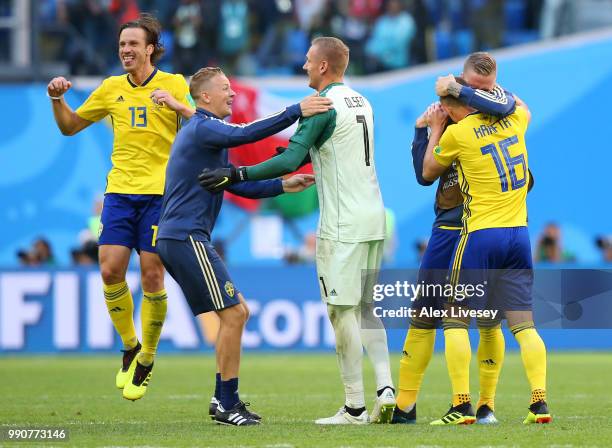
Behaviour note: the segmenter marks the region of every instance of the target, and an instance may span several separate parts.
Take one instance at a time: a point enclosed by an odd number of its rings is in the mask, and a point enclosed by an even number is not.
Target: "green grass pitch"
[[[429,366],[419,400],[418,425],[370,425],[362,427],[318,427],[312,422],[315,418],[332,415],[343,403],[343,395],[335,358],[332,354],[246,354],[242,361],[241,398],[252,403],[252,408],[264,416],[264,425],[254,428],[237,428],[214,425],[207,416],[208,401],[213,390],[214,362],[211,354],[159,356],[149,391],[143,400],[131,403],[123,399],[114,385],[115,368],[120,356],[0,357],[0,426],[64,426],[70,430],[70,442],[53,442],[54,446],[206,446],[214,447],[247,446],[285,448],[293,447],[516,446],[612,446],[612,395],[610,388],[612,357],[609,353],[550,353],[548,362],[549,382],[549,402],[554,420],[550,425],[522,426],[530,394],[519,356],[516,352],[507,355],[498,390],[496,413],[501,422],[498,426],[429,427],[428,422],[439,417],[447,410],[450,397],[449,384],[442,355],[436,355]],[[374,394],[373,373],[365,360],[368,405],[371,409]],[[41,446],[40,442],[29,444],[0,440],[0,446]],[[477,390],[477,374],[473,358],[472,382],[474,395]],[[392,358],[393,372],[397,376],[398,356]]]

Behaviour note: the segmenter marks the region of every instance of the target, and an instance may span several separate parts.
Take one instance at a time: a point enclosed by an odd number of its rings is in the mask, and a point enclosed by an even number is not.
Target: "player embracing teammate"
[[[440,177],[436,193],[435,210],[436,216],[427,248],[422,258],[419,273],[419,282],[432,283],[445,283],[453,251],[461,235],[464,200],[458,180],[455,162]],[[490,54],[483,52],[471,53],[465,62],[462,75],[468,85],[458,84],[453,75],[438,78],[435,91],[440,95],[451,95],[479,111],[494,117],[503,118],[515,111],[516,97],[496,84],[497,64]],[[424,374],[433,353],[436,329],[438,318],[413,318],[404,344],[399,373],[399,392],[393,423],[416,423],[416,400]],[[497,423],[494,413],[495,393],[504,358],[505,342],[501,327],[501,315],[494,320],[478,318],[479,335],[478,360],[480,383],[480,395],[476,409],[476,422],[483,424]],[[423,179],[423,161],[429,140],[428,132],[429,120],[433,112],[440,105],[433,104],[417,119],[412,147],[413,164],[417,181],[421,185],[428,186],[434,183]],[[438,298],[420,296],[412,306],[416,309],[438,306]],[[534,180],[529,176],[529,189]],[[446,126],[453,122],[449,119]]]
[[[281,154],[257,165],[246,167],[230,167],[204,171],[200,177],[202,185],[213,192],[247,180],[271,179],[294,171],[309,154],[312,160],[321,211],[317,235],[316,264],[322,300],[327,304],[328,314],[335,332],[337,356],[345,392],[345,404],[334,416],[316,420],[316,424],[366,424],[370,422],[390,422],[395,404],[394,392],[390,370],[386,332],[378,319],[363,326],[361,316],[372,316],[368,309],[371,305],[371,288],[361,282],[362,270],[378,270],[381,264],[385,232],[385,213],[374,164],[373,112],[369,102],[359,93],[344,84],[343,80],[349,59],[349,50],[341,40],[330,37],[322,37],[314,40],[306,56],[305,70],[309,78],[309,86],[317,91],[319,95],[332,99],[335,108],[327,112],[302,119],[286,150]],[[374,366],[377,385],[377,395],[371,416],[366,410],[362,372],[362,359],[364,346]]]
[[[317,239],[316,264],[320,290],[335,332],[338,361],[345,392],[345,405],[333,416],[316,420],[317,424],[409,423],[416,420],[416,396],[433,347],[433,328],[430,322],[413,322],[404,350],[423,352],[401,369],[399,407],[393,414],[396,403],[390,370],[386,331],[371,311],[371,276],[362,281],[362,270],[380,270],[385,234],[385,214],[374,163],[373,112],[368,100],[343,83],[350,50],[337,38],[323,37],[313,40],[304,65],[312,88],[335,104],[329,111],[324,103],[301,103],[313,112],[306,114],[296,106],[263,123],[241,128],[224,124],[222,119],[230,113],[233,93],[225,75],[216,68],[197,73],[191,86],[198,98],[199,114],[180,140],[171,173],[172,180],[164,206],[164,228],[161,235],[165,263],[181,286],[195,314],[215,310],[223,319],[217,350],[218,371],[214,415],[219,424],[259,424],[259,416],[247,410],[238,397],[238,371],[241,335],[249,310],[208,241],[222,197],[194,189],[198,183],[214,194],[227,189],[253,197],[273,196],[286,191],[300,191],[312,182],[300,176],[288,181],[256,182],[294,172],[308,157],[312,160],[321,211]],[[157,231],[170,147],[180,127],[180,119],[195,114],[184,77],[165,73],[154,67],[162,52],[159,22],[145,14],[137,20],[122,25],[119,32],[119,57],[127,75],[108,77],[75,112],[62,97],[72,84],[60,76],[47,85],[55,119],[63,135],[73,135],[109,115],[115,136],[100,229],[100,266],[107,309],[124,346],[123,360],[115,381],[126,399],[141,399],[150,381],[155,353],[166,313],[167,299],[163,283],[164,268],[156,252]],[[514,109],[513,99],[498,89],[490,94],[461,86],[465,81],[448,77],[438,83],[441,104],[431,106],[421,118],[417,139],[424,154],[414,166],[423,184],[431,183],[455,165],[462,199],[444,203],[450,213],[462,213],[461,230],[441,224],[440,242],[450,257],[447,266],[452,284],[490,281],[490,270],[500,270],[484,301],[445,302],[446,309],[501,307],[518,342],[533,394],[525,423],[548,423],[551,419],[546,402],[546,349],[534,327],[531,309],[532,263],[526,224],[526,195],[530,179],[524,136],[531,115],[522,103]],[[469,392],[470,350],[466,319],[444,320],[447,361],[453,389],[453,405],[446,415],[431,424],[472,423],[475,419]],[[300,123],[284,153],[253,167],[228,166],[226,148],[258,139],[286,127],[301,116]],[[481,342],[492,354],[494,368],[480,368],[490,396],[485,395],[483,416],[493,422],[493,399],[503,356],[503,337],[498,322],[481,323]],[[125,279],[132,248],[139,251],[143,289],[141,341],[137,338],[133,317],[134,303]],[[366,410],[362,371],[363,347],[374,365],[377,385],[376,398],[371,415]],[[209,218],[202,217],[201,202],[209,202]],[[200,154],[203,143],[215,150],[214,155]],[[178,165],[192,174],[186,181]],[[505,100],[498,119],[496,104]],[[191,171],[205,168],[197,179]],[[429,125],[431,136],[422,131]]]
[[[525,135],[531,116],[525,104],[520,101],[513,113],[501,118],[482,113],[449,94],[442,94],[439,103],[428,112],[428,122],[431,132],[423,162],[422,178],[427,181],[434,181],[454,163],[458,172],[458,180],[464,200],[461,233],[453,251],[449,266],[450,285],[486,285],[486,294],[466,298],[450,297],[445,300],[444,307],[455,315],[466,309],[497,309],[502,311],[520,347],[523,363],[531,388],[531,401],[525,423],[547,423],[551,420],[546,401],[546,349],[534,326],[532,311],[533,266],[528,232],[526,199],[530,177]],[[469,318],[443,318],[446,360],[453,391],[452,406],[442,418],[431,423],[435,425],[474,423],[475,418],[471,403],[469,384],[469,368],[471,352],[468,330]],[[458,83],[465,85],[465,80],[457,78]],[[446,127],[449,118],[455,123]]]

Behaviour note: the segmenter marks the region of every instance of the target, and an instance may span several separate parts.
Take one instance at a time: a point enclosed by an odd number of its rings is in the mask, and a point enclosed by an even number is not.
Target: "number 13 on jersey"
[[[147,127],[147,108],[144,106],[137,107],[129,107],[131,114],[131,127]]]

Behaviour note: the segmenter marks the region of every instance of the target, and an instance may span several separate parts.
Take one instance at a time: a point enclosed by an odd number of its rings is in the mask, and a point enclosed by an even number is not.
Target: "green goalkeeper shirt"
[[[282,154],[259,164],[247,168],[247,175],[250,180],[273,178],[295,171],[310,150],[320,207],[320,215],[317,237],[344,242],[361,242],[385,239],[385,212],[374,163],[373,113],[369,102],[360,94],[342,83],[332,83],[320,92],[321,96],[332,98],[334,108],[328,112],[301,119],[297,130],[291,138],[288,149]]]

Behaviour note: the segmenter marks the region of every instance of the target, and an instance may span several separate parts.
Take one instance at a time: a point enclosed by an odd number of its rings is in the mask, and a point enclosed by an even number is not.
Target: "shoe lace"
[[[236,409],[237,409],[243,412],[250,418],[256,419],[257,414],[255,414],[245,408],[252,405],[250,404],[252,403],[248,402],[239,401],[236,407]]]
[[[248,412],[248,411],[246,408],[246,407],[251,405],[250,402],[245,402],[240,400],[237,404],[236,407],[237,409],[244,410]]]

